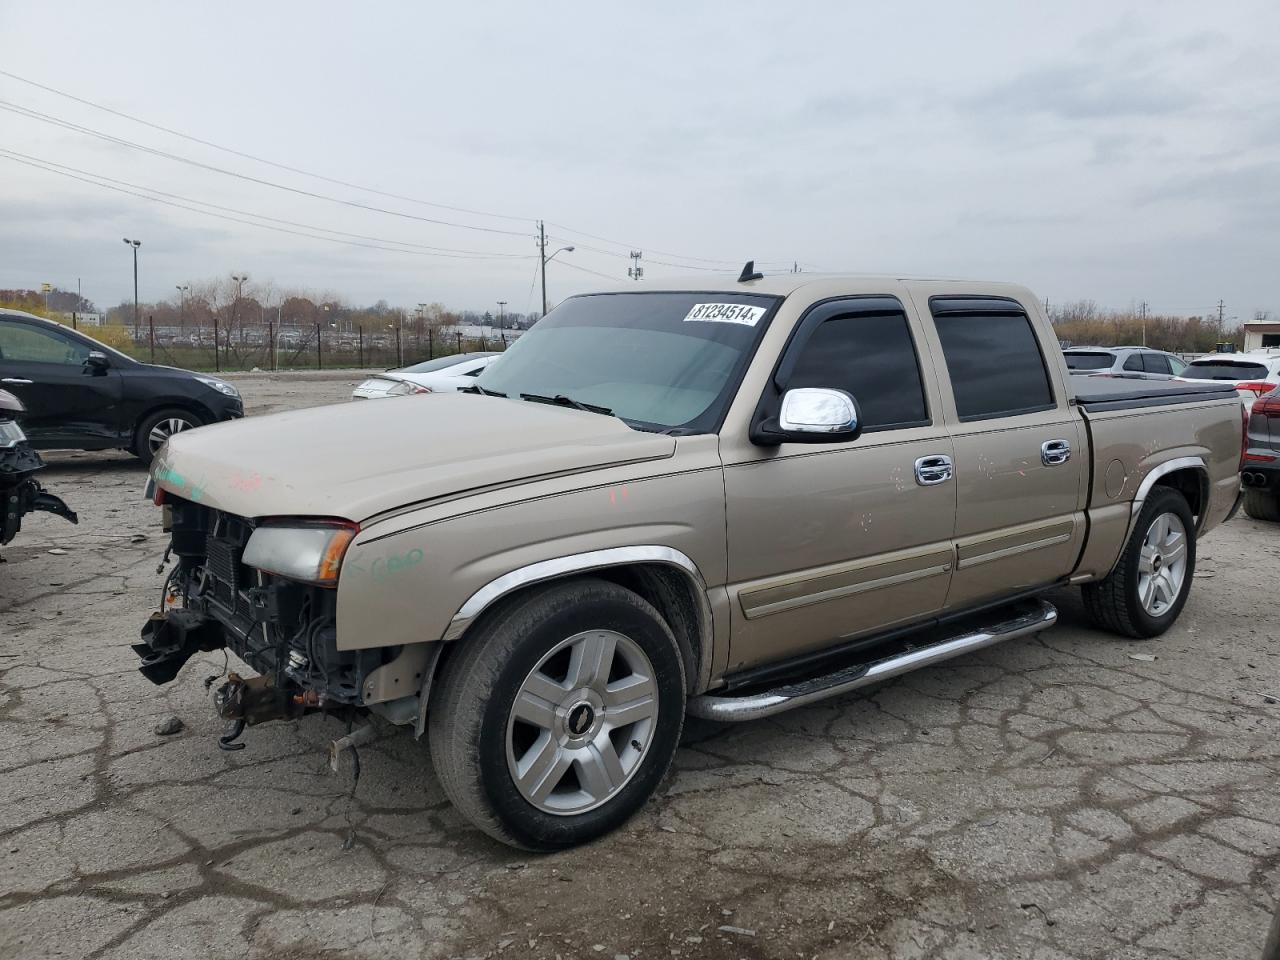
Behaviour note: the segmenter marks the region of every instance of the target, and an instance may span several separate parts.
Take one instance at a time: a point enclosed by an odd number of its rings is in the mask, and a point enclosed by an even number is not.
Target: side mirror
[[[812,443],[826,443],[849,442],[856,439],[862,431],[856,399],[843,390],[824,388],[797,388],[786,391],[782,398],[781,411],[778,417],[766,419],[752,430],[751,441],[761,445],[775,445],[785,442]]]
[[[95,375],[99,375],[105,373],[110,366],[109,358],[104,352],[94,350],[90,352],[83,363],[87,371]]]

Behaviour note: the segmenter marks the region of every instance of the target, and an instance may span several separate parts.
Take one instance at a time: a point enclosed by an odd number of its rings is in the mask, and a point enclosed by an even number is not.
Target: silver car
[[[1113,347],[1075,347],[1063,351],[1071,374],[1123,376],[1129,378],[1164,378],[1181,375],[1188,364],[1174,354],[1138,346],[1117,346]]]

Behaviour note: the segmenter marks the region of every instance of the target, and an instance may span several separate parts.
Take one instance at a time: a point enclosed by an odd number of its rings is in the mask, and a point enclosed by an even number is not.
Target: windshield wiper
[[[580,410],[612,416],[614,412],[609,408],[579,401],[562,394],[558,394],[551,397],[537,394],[521,393],[520,398],[524,400],[572,407]]]
[[[472,384],[459,389],[459,392],[473,393],[486,396],[507,397],[505,393],[485,389],[476,384]]]

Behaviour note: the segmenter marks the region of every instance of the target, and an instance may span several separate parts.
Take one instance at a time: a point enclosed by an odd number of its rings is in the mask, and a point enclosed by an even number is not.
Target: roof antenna
[[[753,259],[746,262],[737,282],[742,283],[756,280],[763,279],[763,274],[755,271]]]

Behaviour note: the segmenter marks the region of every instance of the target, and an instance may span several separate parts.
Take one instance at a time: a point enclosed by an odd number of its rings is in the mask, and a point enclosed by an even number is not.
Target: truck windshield
[[[560,398],[564,404],[603,408],[637,428],[697,433],[715,430],[779,298],[735,293],[637,293],[584,295],[566,300],[515,342],[502,357],[476,380],[481,391],[502,393],[510,398]]]

